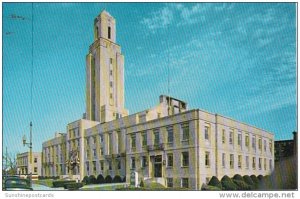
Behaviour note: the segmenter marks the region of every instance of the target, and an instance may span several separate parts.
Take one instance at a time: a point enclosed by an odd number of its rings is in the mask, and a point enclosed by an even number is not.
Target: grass
[[[43,180],[39,180],[33,181],[33,184],[37,184],[42,185],[49,187],[53,187],[53,183],[52,185],[53,180],[51,179],[47,179]]]
[[[104,186],[87,185],[86,185],[79,190],[88,191],[113,191],[117,189],[123,188],[124,186],[124,184],[108,184]]]

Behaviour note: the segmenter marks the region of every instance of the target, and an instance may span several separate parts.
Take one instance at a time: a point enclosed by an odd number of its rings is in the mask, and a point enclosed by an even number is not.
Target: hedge
[[[82,187],[83,187],[83,183],[68,183],[63,186],[65,188],[63,189],[73,190],[77,190]]]
[[[112,183],[112,177],[109,175],[105,177],[105,183]]]
[[[83,184],[88,184],[88,180],[89,182],[88,177],[89,176],[85,176],[82,181]]]
[[[218,188],[222,189],[222,184],[218,179],[216,176],[213,176],[210,180],[208,184],[210,186],[218,187]]]
[[[238,180],[243,181],[243,177],[241,175],[237,174],[233,176],[234,181],[235,180]]]
[[[113,178],[112,182],[114,183],[118,183],[122,182],[122,180],[120,176],[118,175],[117,175]]]
[[[222,189],[218,188],[220,187],[209,185],[203,184],[201,188],[201,190],[206,191],[222,191]]]
[[[239,180],[233,179],[233,181],[237,186],[237,190],[251,190],[252,188],[252,187],[242,180]]]
[[[104,177],[100,174],[97,176],[97,181],[96,179],[97,183],[97,184],[101,184],[105,183]]]
[[[257,177],[260,182],[261,182],[265,179],[264,178],[262,175],[258,175]]]
[[[254,185],[254,183],[250,177],[251,176],[245,175],[244,174],[243,178],[245,182],[249,185]]]
[[[258,184],[259,182],[258,178],[254,175],[251,175],[250,177],[254,183],[254,184]]]
[[[97,182],[97,181],[94,175],[90,175],[88,178],[88,184],[96,184]]]
[[[221,180],[223,190],[237,190],[237,187],[235,183],[234,184],[231,178],[229,178],[226,174]]]
[[[76,181],[74,180],[60,180],[56,181],[53,181],[52,185],[53,183],[53,187],[64,187],[65,184],[72,183],[76,183]]]

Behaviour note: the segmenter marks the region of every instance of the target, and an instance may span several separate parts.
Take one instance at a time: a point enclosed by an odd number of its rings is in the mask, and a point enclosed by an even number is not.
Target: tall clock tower
[[[94,19],[94,42],[89,48],[89,52],[86,57],[86,119],[96,121],[103,123],[128,115],[128,111],[124,107],[124,57],[121,51],[121,47],[116,42],[116,21],[108,12],[104,10]]]

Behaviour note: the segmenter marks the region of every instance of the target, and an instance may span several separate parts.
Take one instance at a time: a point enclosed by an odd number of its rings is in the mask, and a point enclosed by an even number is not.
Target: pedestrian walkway
[[[32,186],[33,190],[37,190],[41,191],[45,190],[46,191],[56,191],[65,190],[65,189],[61,187],[55,188],[49,187],[42,185],[36,184],[32,184]]]

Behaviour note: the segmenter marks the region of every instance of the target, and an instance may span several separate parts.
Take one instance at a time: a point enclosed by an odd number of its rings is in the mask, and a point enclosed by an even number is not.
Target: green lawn
[[[113,191],[120,188],[122,188],[125,186],[122,184],[118,184],[120,185],[115,185],[99,186],[91,186],[87,185],[83,186],[80,190],[89,191]]]
[[[33,184],[37,184],[42,185],[49,187],[53,187],[53,183],[52,185],[53,180],[51,179],[47,179],[43,180],[39,180],[33,181]]]

